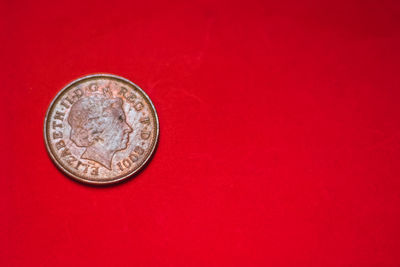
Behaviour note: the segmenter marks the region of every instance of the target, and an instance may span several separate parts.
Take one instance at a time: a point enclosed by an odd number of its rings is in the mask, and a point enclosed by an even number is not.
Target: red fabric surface
[[[399,89],[400,1],[251,1],[170,1],[160,2],[11,1],[1,1],[1,143],[2,171],[0,175],[0,266],[400,266],[400,128]],[[116,74],[134,81],[149,94],[157,109],[161,127],[159,146],[149,166],[138,176],[120,185],[100,188],[83,185],[65,177],[52,163],[46,152],[42,132],[45,113],[52,99],[63,86],[81,76],[100,72]]]

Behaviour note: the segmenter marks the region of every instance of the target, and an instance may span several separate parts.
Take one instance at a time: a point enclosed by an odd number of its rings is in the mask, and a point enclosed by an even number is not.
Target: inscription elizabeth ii
[[[159,133],[159,124],[155,109],[150,99],[138,86],[121,77],[105,74],[85,76],[66,86],[56,97],[50,106],[46,116],[44,130],[46,146],[51,157],[57,166],[63,171],[72,177],[83,182],[97,184],[113,183],[124,179],[140,170],[150,158],[155,149]]]

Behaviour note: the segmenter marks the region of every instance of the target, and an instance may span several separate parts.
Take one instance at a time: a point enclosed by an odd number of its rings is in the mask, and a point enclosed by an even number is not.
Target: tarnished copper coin
[[[146,163],[154,152],[159,137],[159,123],[155,108],[150,99],[143,90],[128,80],[118,76],[106,74],[94,74],[75,80],[60,91],[52,102],[47,112],[44,125],[44,136],[47,149],[52,159],[61,170],[70,176],[82,182],[93,184],[106,184],[118,182],[138,172]]]

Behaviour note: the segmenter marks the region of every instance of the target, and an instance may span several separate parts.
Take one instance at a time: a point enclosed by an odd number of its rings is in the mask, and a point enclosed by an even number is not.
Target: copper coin
[[[159,134],[159,123],[155,108],[147,94],[135,84],[124,78],[108,74],[96,74],[80,78],[69,84],[60,91],[50,105],[46,115],[44,126],[44,136],[47,149],[50,156],[57,166],[68,175],[82,182],[93,184],[106,184],[118,182],[138,172],[150,158],[155,150]]]

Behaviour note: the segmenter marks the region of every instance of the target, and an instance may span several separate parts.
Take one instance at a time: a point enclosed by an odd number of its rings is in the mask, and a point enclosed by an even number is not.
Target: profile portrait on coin
[[[112,159],[116,152],[126,149],[129,141],[129,135],[133,130],[128,124],[123,109],[123,100],[120,98],[108,98],[100,94],[80,98],[79,100],[72,105],[68,118],[68,122],[71,127],[70,139],[79,147],[85,147],[86,149],[80,158],[91,160],[99,163],[108,169],[112,170]]]

